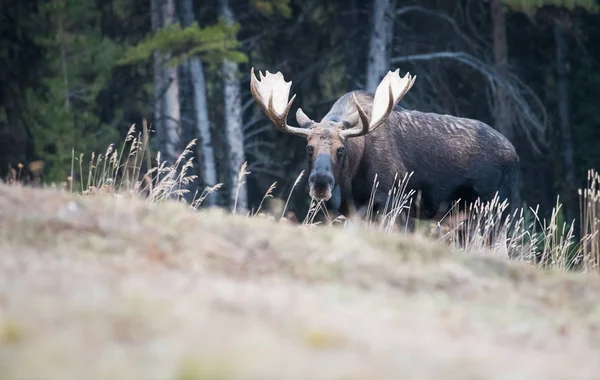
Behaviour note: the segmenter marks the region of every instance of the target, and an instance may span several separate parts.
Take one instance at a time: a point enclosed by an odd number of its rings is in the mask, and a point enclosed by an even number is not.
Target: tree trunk
[[[556,48],[557,84],[557,93],[558,111],[560,122],[560,131],[563,147],[562,152],[564,169],[564,190],[565,192],[563,200],[565,216],[567,218],[567,222],[571,222],[576,216],[577,205],[575,177],[574,155],[571,126],[570,126],[569,103],[567,69],[567,43],[564,28],[560,21],[556,21],[554,28],[554,32]]]
[[[164,122],[163,118],[164,112],[164,105],[162,93],[164,88],[163,80],[164,74],[162,68],[162,58],[159,53],[155,51],[153,54],[153,72],[154,88],[154,121],[153,125],[157,137],[159,149],[162,149],[164,142]],[[151,0],[151,14],[152,30],[155,34],[162,25],[162,19],[161,15],[162,9],[162,4],[163,0]]]
[[[63,76],[64,94],[64,99],[65,109],[69,109],[70,107],[69,85],[68,78],[68,69],[66,53],[64,33],[64,14],[65,10],[61,7],[58,11],[58,39],[60,42],[60,47],[61,67]]]
[[[179,97],[179,89],[178,70],[177,66],[173,66],[167,67],[163,66],[164,80],[166,86],[164,97],[164,119],[165,137],[163,151],[165,155],[165,159],[169,164],[173,164],[179,157],[182,151],[181,142],[181,129],[180,125],[181,119]],[[163,26],[175,23],[176,17],[174,0],[163,0],[162,6]]]
[[[369,48],[365,86],[365,90],[374,92],[383,77],[389,69],[389,60],[390,56],[389,47],[393,37],[394,10],[395,6],[393,0],[373,0],[372,21],[372,26],[369,44]]]
[[[242,125],[242,110],[239,81],[237,77],[238,71],[238,67],[237,63],[224,59],[222,66],[224,101],[224,114],[225,130],[229,147],[228,158],[228,174],[230,186],[230,200],[232,209],[237,212],[243,213],[247,212],[248,207],[247,192],[247,188],[243,177],[238,185],[238,178],[240,170],[245,161],[244,140]],[[220,0],[221,6],[221,15],[226,19],[229,24],[233,24],[235,20],[228,0]]]
[[[209,121],[206,91],[206,86],[203,67],[198,57],[193,57],[188,60],[187,68],[188,66],[193,88],[193,93],[195,117],[196,129],[200,138],[197,156],[202,157],[202,176],[204,186],[213,186],[217,183],[217,179],[215,159]],[[194,20],[194,12],[192,0],[181,0],[182,8],[182,19],[184,28],[190,26]],[[216,205],[216,194],[212,193],[204,199],[204,204],[211,206]]]
[[[498,72],[501,78],[507,78],[508,72],[508,48],[506,34],[505,12],[501,0],[490,0],[490,7],[492,22],[493,46],[495,65]],[[509,99],[504,88],[498,85],[494,94],[494,119],[496,129],[512,141],[514,137],[513,133],[511,112]]]
[[[357,86],[356,78],[358,77],[359,73],[357,69],[357,57],[360,57],[356,53],[357,44],[356,42],[356,38],[346,38],[344,50],[345,58],[345,82],[347,88],[356,88]],[[354,30],[356,24],[358,24],[359,20],[357,12],[356,0],[347,0],[347,15],[339,14],[340,19],[341,17],[342,26],[348,30]],[[354,31],[354,32],[358,38],[358,31]]]

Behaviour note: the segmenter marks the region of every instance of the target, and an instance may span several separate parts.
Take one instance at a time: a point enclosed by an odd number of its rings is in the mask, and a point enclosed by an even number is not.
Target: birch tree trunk
[[[170,164],[175,163],[181,153],[181,128],[180,124],[181,118],[179,98],[179,84],[177,66],[165,67],[163,64],[164,80],[166,87],[164,94],[164,126],[165,136],[163,149],[165,156],[165,160]],[[176,23],[176,13],[174,0],[163,0],[162,5],[163,26]]]
[[[577,209],[576,194],[574,155],[571,126],[570,123],[568,87],[567,68],[567,45],[564,27],[559,20],[555,22],[554,29],[554,33],[556,48],[557,86],[557,93],[558,111],[560,123],[560,130],[563,147],[562,151],[564,170],[564,183],[565,196],[563,200],[565,207],[565,216],[569,224],[576,216],[576,207]]]
[[[390,47],[393,35],[394,13],[395,5],[393,0],[373,0],[373,6],[371,22],[372,27],[370,36],[366,78],[365,83],[365,90],[374,92],[383,77],[389,69]]]
[[[492,34],[495,65],[501,77],[506,78],[508,74],[508,47],[506,33],[505,11],[501,0],[490,0],[490,7],[492,22]],[[504,88],[498,86],[494,94],[494,119],[496,129],[512,141],[514,137],[513,133],[511,112],[509,99]]]
[[[158,142],[158,146],[162,148],[164,141],[164,122],[163,118],[164,110],[164,104],[162,94],[164,86],[163,81],[164,74],[162,68],[162,58],[158,52],[153,52],[153,62],[154,100],[154,128],[156,132]],[[162,25],[162,19],[161,15],[162,11],[162,0],[151,0],[151,14],[152,30],[155,34]]]
[[[206,85],[203,67],[198,57],[193,57],[188,60],[187,66],[192,83],[196,129],[200,138],[200,144],[198,144],[198,151],[197,156],[202,157],[202,172],[203,184],[206,186],[214,186],[217,182],[216,166],[209,120],[206,91]],[[182,20],[184,28],[190,26],[194,20],[193,0],[181,0],[182,10]],[[203,203],[209,206],[216,205],[216,194],[212,193],[205,198]]]
[[[244,139],[242,127],[242,110],[239,81],[237,77],[238,71],[238,64],[234,62],[224,59],[222,66],[224,101],[224,117],[225,129],[229,148],[228,157],[228,175],[230,186],[230,200],[231,208],[237,212],[244,213],[248,210],[247,189],[244,178],[238,185],[238,178],[240,170],[245,161],[244,143]],[[230,25],[235,22],[234,16],[229,4],[229,0],[220,0],[221,10],[221,14]]]

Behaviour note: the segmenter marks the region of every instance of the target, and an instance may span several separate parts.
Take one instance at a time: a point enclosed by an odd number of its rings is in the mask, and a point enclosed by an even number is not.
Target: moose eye
[[[337,156],[341,158],[345,153],[345,148],[343,147],[337,149]]]
[[[313,153],[313,146],[309,145],[306,148],[307,155],[311,156]]]

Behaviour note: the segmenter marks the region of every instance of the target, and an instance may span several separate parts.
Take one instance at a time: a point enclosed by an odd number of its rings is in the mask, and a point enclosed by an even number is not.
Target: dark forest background
[[[279,71],[293,83],[291,94],[297,93],[289,123],[299,106],[311,117],[319,120],[338,97],[351,89],[373,89],[389,69],[418,76],[414,86],[401,102],[402,107],[480,119],[507,135],[516,147],[521,158],[521,195],[525,206],[539,205],[542,216],[549,213],[559,194],[568,220],[579,217],[578,189],[586,186],[588,169],[600,169],[600,17],[597,1],[469,0],[302,0],[1,0],[0,27],[0,177],[6,178],[19,169],[27,179],[34,172],[41,174],[41,184],[64,182],[71,174],[72,158],[84,154],[85,166],[92,152],[103,153],[111,142],[120,147],[131,125],[147,120],[153,131],[150,141],[153,153],[160,151],[162,159],[172,163],[192,139],[197,138],[193,169],[198,178],[190,187],[190,195],[218,182],[225,185],[205,202],[231,208],[238,171],[244,161],[251,173],[239,193],[237,209],[255,209],[272,182],[278,181],[274,196],[286,199],[299,173],[306,167],[304,140],[278,132],[254,102],[249,91],[249,69]],[[302,180],[290,207],[302,216],[310,202]]]

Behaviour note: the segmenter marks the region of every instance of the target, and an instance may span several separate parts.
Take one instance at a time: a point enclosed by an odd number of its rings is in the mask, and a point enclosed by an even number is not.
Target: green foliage
[[[73,149],[75,149],[75,157],[80,153],[86,153],[97,150],[99,147],[106,146],[108,141],[114,140],[117,134],[116,130],[107,125],[101,124],[97,116],[93,113],[86,110],[79,111],[64,106],[64,97],[62,91],[62,83],[60,78],[48,78],[44,83],[48,90],[47,95],[40,95],[30,88],[27,93],[27,103],[29,111],[27,115],[27,120],[32,133],[35,137],[35,154],[47,163],[46,178],[48,182],[58,182],[65,181],[70,172],[71,168]],[[76,161],[75,166],[79,165]]]
[[[112,3],[112,9],[115,15],[117,15],[119,19],[124,20],[126,20],[128,16],[130,16],[132,12],[131,9],[132,4],[132,0],[113,0]]]
[[[246,62],[247,58],[245,54],[239,51],[240,44],[235,37],[240,28],[238,23],[229,26],[225,20],[219,19],[217,24],[201,28],[195,20],[189,27],[184,28],[178,23],[168,25],[158,30],[156,34],[145,39],[137,45],[130,48],[126,51],[123,59],[119,60],[118,64],[129,64],[148,59],[156,51],[167,59],[165,65],[171,66],[179,64],[192,56],[196,56],[209,65],[215,65],[219,63],[225,58],[235,62]]]
[[[589,12],[598,12],[598,5],[595,0],[502,0],[504,4],[508,6],[511,10],[525,13],[531,15],[537,11],[540,8],[547,6],[551,6],[573,10],[577,8],[582,8]]]
[[[114,139],[117,131],[107,125],[103,125],[95,113],[96,99],[111,77],[111,71],[115,61],[122,52],[122,48],[113,41],[103,36],[100,29],[100,13],[93,2],[70,0],[56,0],[41,5],[37,21],[46,23],[47,33],[39,35],[36,40],[37,44],[46,48],[46,69],[42,78],[43,91],[31,88],[26,90],[27,123],[34,137],[34,151],[39,158],[48,163],[46,177],[48,181],[64,181],[69,174],[72,160],[72,149],[87,152],[105,145],[107,141]]]
[[[289,0],[251,0],[250,3],[257,11],[265,16],[271,16],[276,13],[281,15],[287,18],[291,17],[292,11],[290,7]]]

